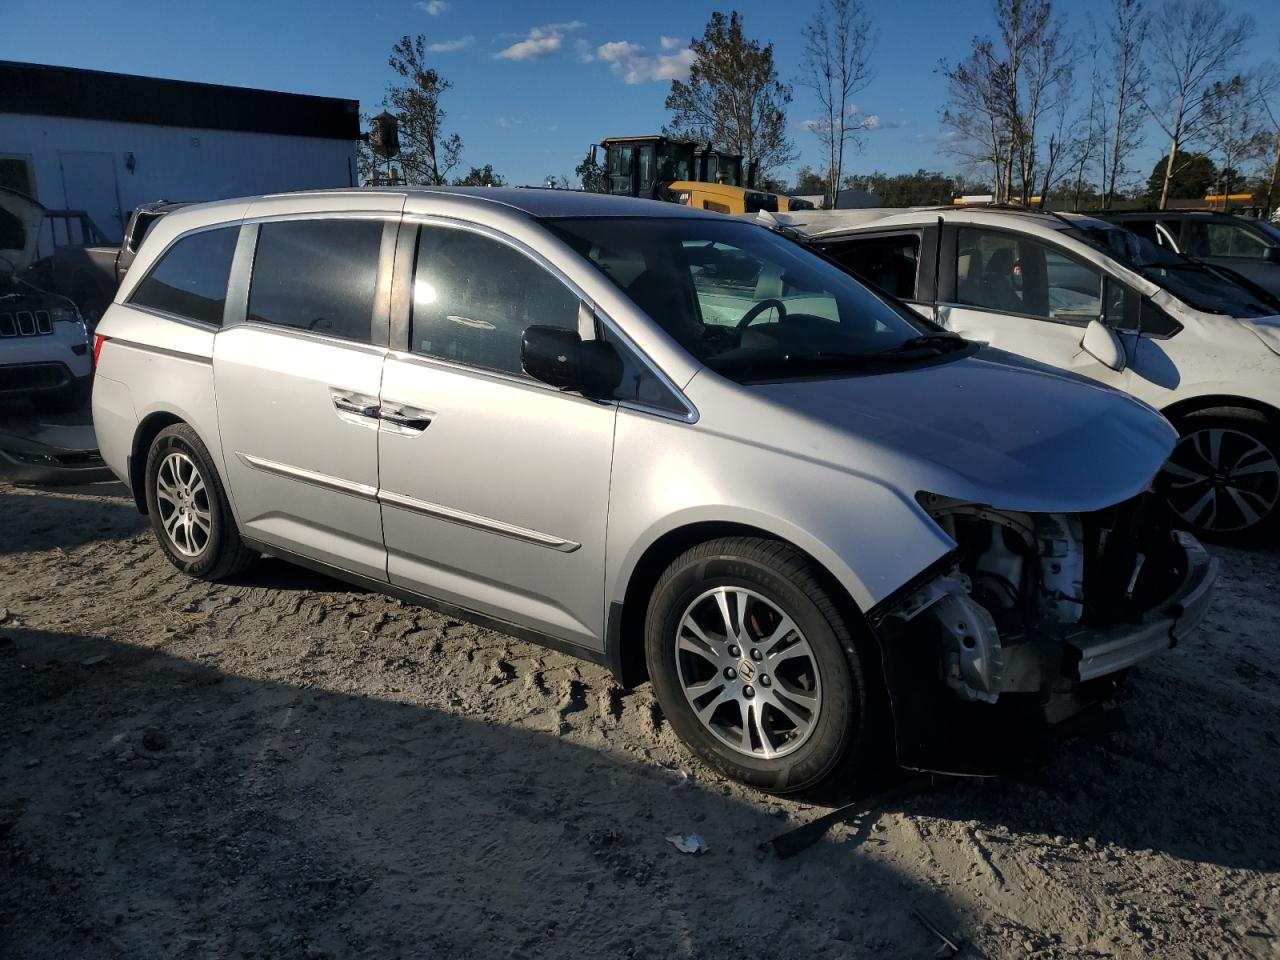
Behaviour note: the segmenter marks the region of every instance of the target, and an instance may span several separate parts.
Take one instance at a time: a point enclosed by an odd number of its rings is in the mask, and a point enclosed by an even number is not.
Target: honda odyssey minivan
[[[861,769],[886,746],[919,766],[959,719],[1006,708],[1057,719],[1107,686],[1109,678],[1186,637],[1206,612],[1216,565],[1147,492],[1177,437],[1158,413],[1121,393],[946,334],[797,244],[750,223],[667,204],[563,191],[441,188],[307,193],[218,202],[179,209],[156,223],[97,330],[93,416],[105,461],[130,487],[169,561],[195,578],[227,579],[265,552],[608,665],[624,686],[650,679],[667,720],[695,753],[726,775],[774,792],[792,792]]]

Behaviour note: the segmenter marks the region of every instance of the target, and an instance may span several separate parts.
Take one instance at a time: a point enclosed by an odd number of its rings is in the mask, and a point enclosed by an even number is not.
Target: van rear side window
[[[239,224],[198,232],[179,239],[159,260],[134,291],[130,299],[130,305],[157,310],[178,317],[216,326],[222,323],[231,265],[239,234]]]

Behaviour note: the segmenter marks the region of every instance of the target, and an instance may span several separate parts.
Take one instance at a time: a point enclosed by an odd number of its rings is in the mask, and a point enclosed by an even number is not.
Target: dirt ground
[[[121,486],[39,491],[0,485],[0,958],[313,958],[332,957],[527,958],[932,957],[940,942],[911,915],[916,909],[976,957],[1280,957],[1280,552],[1218,551],[1225,566],[1212,616],[1195,639],[1134,674],[1125,692],[1123,730],[1062,743],[1029,777],[947,782],[831,831],[818,845],[785,862],[757,849],[761,842],[826,810],[761,796],[721,780],[684,754],[646,687],[624,694],[603,669],[269,560],[235,584],[214,586],[185,579],[167,564]],[[684,855],[664,838],[694,832],[706,839],[705,855]]]

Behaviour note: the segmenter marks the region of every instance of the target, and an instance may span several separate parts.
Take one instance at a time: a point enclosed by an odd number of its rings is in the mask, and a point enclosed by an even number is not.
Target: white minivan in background
[[[1121,389],[1157,408],[1176,426],[1182,437],[1159,479],[1163,492],[1183,523],[1203,538],[1237,543],[1273,534],[1280,519],[1280,303],[1266,292],[1095,218],[1025,210],[945,209],[817,211],[773,219],[804,234],[806,242],[863,279],[906,302],[945,329]]]

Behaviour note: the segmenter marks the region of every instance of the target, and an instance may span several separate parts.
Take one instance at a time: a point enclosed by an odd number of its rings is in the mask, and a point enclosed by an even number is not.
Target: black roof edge
[[[353,100],[148,77],[86,69],[0,60],[0,113],[38,115],[226,131],[264,133],[352,141],[359,137],[359,101]]]

